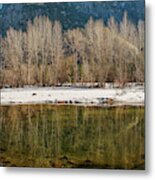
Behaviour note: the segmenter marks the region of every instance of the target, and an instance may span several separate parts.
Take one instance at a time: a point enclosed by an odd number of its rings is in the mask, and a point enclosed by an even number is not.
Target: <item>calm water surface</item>
[[[69,106],[34,105],[24,105],[22,106],[1,106],[0,121],[0,166],[7,166],[38,167],[63,167],[67,168],[71,167],[76,168],[93,168],[138,169],[144,169],[144,160],[145,156],[144,149],[144,107],[117,107],[113,108],[91,107]]]

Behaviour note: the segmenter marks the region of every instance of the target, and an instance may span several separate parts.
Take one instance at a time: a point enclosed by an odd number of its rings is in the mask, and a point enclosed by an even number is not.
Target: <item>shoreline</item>
[[[66,88],[62,87],[39,87],[17,88],[0,89],[1,96],[1,100],[0,104],[1,106],[6,105],[38,104],[63,105],[70,105],[91,106],[102,106],[100,107],[108,106],[112,107],[113,106],[144,106],[144,101],[145,97],[144,92],[144,86],[131,86],[133,87],[117,88],[74,88],[70,87]]]

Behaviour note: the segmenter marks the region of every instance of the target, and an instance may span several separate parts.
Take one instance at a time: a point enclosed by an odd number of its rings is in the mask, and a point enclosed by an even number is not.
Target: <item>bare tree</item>
[[[84,28],[70,29],[62,33],[62,27],[59,21],[51,22],[48,17],[43,16],[37,17],[32,21],[28,21],[26,33],[19,30],[15,30],[11,27],[8,31],[6,37],[0,38],[0,44],[1,50],[0,54],[1,60],[0,65],[1,79],[0,86],[4,86],[6,84],[17,87],[25,85],[38,85],[45,86],[56,85],[68,82],[74,83],[79,82],[85,83],[87,82],[96,83],[103,87],[106,81],[117,82],[122,86],[127,82],[132,81],[137,81],[144,82],[144,21],[139,21],[137,26],[128,19],[127,12],[125,12],[122,21],[119,25],[112,16],[108,21],[108,25],[104,25],[103,20],[93,20],[91,16]]]

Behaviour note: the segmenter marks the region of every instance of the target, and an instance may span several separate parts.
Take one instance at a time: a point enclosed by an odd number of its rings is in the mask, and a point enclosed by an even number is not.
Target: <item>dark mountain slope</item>
[[[20,29],[24,30],[26,29],[26,25],[28,20],[32,20],[37,16],[43,15],[47,16],[52,20],[59,20],[62,24],[64,30],[77,27],[83,27],[88,20],[91,15],[94,19],[103,19],[106,24],[107,20],[110,16],[114,16],[118,23],[119,22],[120,22],[124,13],[124,11],[128,11],[128,16],[131,21],[135,23],[137,23],[140,19],[144,20],[144,1],[138,1],[126,1],[119,2],[121,1],[107,2],[77,2],[71,3],[73,2],[63,3],[39,3],[35,4],[31,3],[27,4],[3,4],[2,9],[0,9],[0,34],[4,35],[10,26],[16,29]]]

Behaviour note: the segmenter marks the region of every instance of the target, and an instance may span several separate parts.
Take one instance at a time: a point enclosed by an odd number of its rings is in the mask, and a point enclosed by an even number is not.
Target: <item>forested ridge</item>
[[[137,24],[139,20],[144,20],[145,6],[144,0],[133,0],[129,1],[109,1],[87,2],[64,2],[42,3],[31,3],[3,4],[0,10],[0,34],[4,36],[9,28],[12,27],[17,30],[26,31],[27,25],[27,21],[29,20],[33,21],[36,16],[47,16],[52,22],[56,20],[60,22],[63,30],[73,29],[79,27],[84,28],[91,15],[95,20],[102,19],[106,25],[108,20],[111,16],[115,17],[116,22],[121,23],[124,12],[127,11],[129,20],[135,24]]]
[[[13,87],[20,87],[26,85],[32,85],[49,86],[67,83],[72,83],[79,82],[83,83],[90,82],[98,82],[100,86],[104,86],[104,82],[117,82],[123,86],[126,82],[144,82],[144,22],[140,20],[137,25],[131,22],[128,18],[127,12],[124,12],[123,20],[119,23],[116,22],[114,17],[110,17],[106,25],[102,20],[94,20],[91,16],[84,28],[79,28],[69,29],[66,31],[62,31],[62,24],[58,21],[51,21],[48,17],[43,16],[36,17],[33,21],[29,20],[27,23],[27,28],[25,32],[21,30],[16,30],[11,27],[7,32],[5,37],[1,38],[0,48],[1,48],[0,56],[1,60],[0,84],[1,88],[7,84]]]
[[[116,83],[123,87],[128,82],[144,82],[144,8],[145,8],[143,0],[134,1],[92,2],[45,3],[9,4],[3,4],[0,10],[0,87],[23,87],[24,85],[51,86],[61,85],[65,83],[71,84],[80,83],[97,83],[100,87],[105,85],[105,82],[109,82]]]

